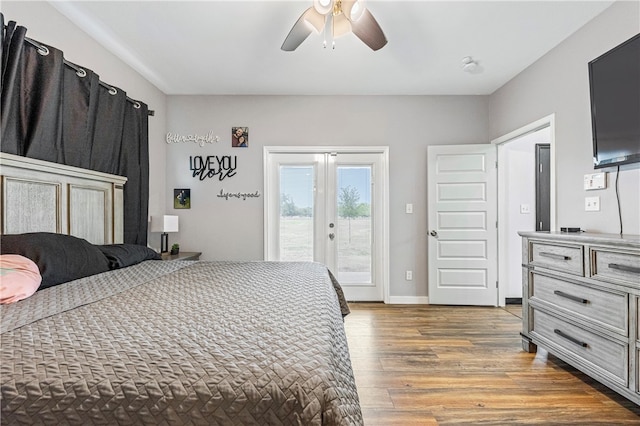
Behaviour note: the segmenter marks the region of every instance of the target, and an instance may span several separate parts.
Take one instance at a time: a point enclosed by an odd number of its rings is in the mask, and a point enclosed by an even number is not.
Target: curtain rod
[[[39,54],[45,56],[49,54],[49,49],[44,45],[32,39],[25,37],[24,40],[28,43],[36,48]],[[80,77],[84,77],[87,75],[85,70],[77,65],[70,62],[63,58],[63,63],[67,66],[75,70],[77,75]],[[99,85],[107,89],[111,95],[117,94],[117,89],[100,80],[99,81]],[[126,100],[134,105],[135,108],[140,108],[140,102],[125,95]],[[148,109],[148,116],[155,116],[155,111]]]

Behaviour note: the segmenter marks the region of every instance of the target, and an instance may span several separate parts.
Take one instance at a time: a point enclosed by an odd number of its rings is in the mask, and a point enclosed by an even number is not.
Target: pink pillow
[[[42,278],[37,265],[32,260],[19,255],[7,254],[5,255],[0,255],[0,304],[9,304],[26,298],[34,294],[40,285]]]

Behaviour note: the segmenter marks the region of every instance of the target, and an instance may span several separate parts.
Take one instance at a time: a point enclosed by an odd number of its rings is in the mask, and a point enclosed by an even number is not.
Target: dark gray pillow
[[[43,232],[39,233],[33,233],[2,235],[0,241],[0,254],[17,254],[29,258],[37,264],[42,276],[42,281],[39,290],[73,280],[100,273],[109,271],[109,264],[107,259],[100,250],[86,240],[68,235]]]
[[[105,255],[109,262],[110,269],[116,269],[134,265],[146,260],[162,260],[161,255],[149,248],[145,246],[133,244],[114,244],[110,245],[96,245],[97,248]]]

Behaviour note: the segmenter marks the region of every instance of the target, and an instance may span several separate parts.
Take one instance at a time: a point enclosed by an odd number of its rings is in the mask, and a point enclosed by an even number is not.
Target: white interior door
[[[444,145],[428,147],[429,258],[428,269],[429,285],[429,302],[433,304],[472,305],[498,305],[497,274],[497,197],[496,147],[492,145]]]
[[[386,157],[383,153],[359,152],[270,152],[265,148],[265,248],[267,260],[288,261],[316,261],[326,264],[340,283],[348,301],[383,301],[388,257],[385,250],[386,206],[385,184],[386,174]]]

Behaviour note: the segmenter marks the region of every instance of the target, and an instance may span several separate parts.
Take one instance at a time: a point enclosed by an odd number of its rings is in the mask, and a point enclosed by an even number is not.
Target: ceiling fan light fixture
[[[323,15],[327,15],[329,13],[333,10],[333,0],[314,0],[313,5],[316,11],[321,14]]]
[[[349,21],[344,14],[340,14],[333,17],[333,23],[332,34],[334,39],[342,36],[347,34],[351,32],[351,25]]]
[[[300,16],[289,32],[281,47],[282,51],[294,51],[315,30],[319,33],[324,33],[324,39],[323,46],[327,46],[327,37],[331,37],[331,44],[335,46],[334,39],[350,32],[375,52],[387,44],[387,40],[380,26],[369,10],[364,5],[363,0],[313,0],[313,5]]]
[[[352,22],[358,21],[363,15],[365,10],[364,0],[342,0],[342,10],[348,19]]]
[[[321,33],[324,29],[326,21],[326,16],[318,13],[312,8],[309,8],[306,12],[304,16],[304,20],[314,28],[318,32],[316,33]]]

